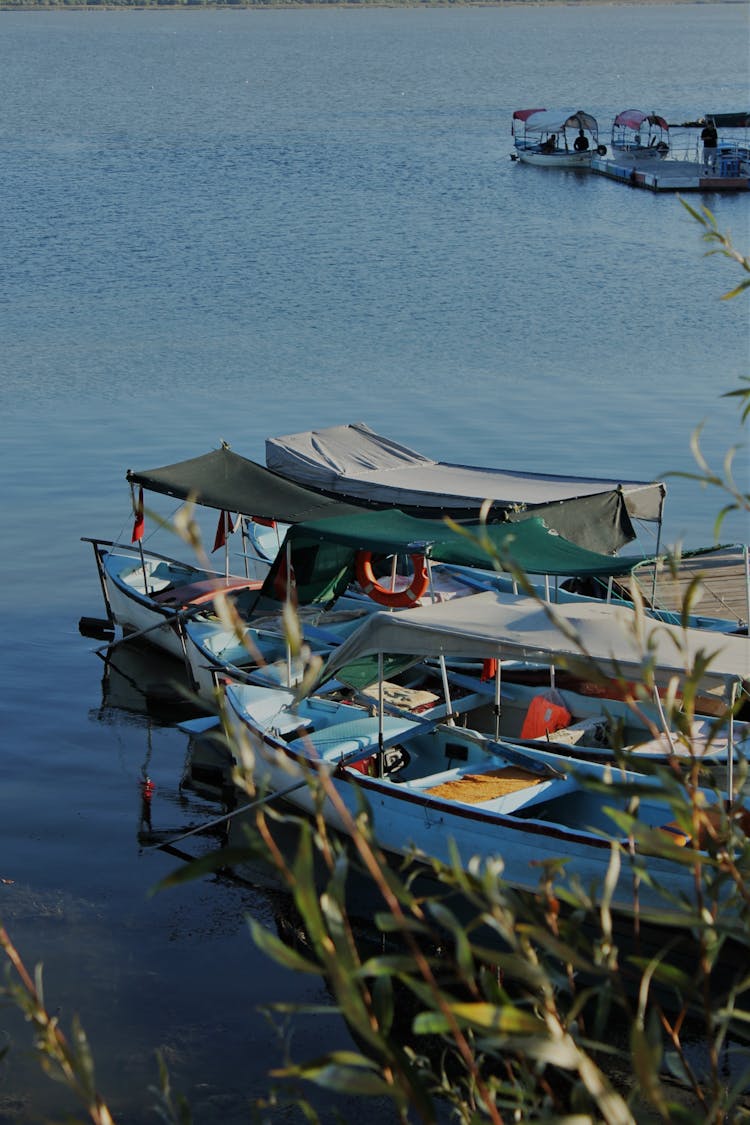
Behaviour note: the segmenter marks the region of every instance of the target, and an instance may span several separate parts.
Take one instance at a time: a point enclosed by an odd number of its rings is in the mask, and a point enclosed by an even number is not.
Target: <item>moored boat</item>
[[[680,756],[685,740],[672,735],[663,712],[662,697],[665,691],[680,700],[687,681],[686,667],[704,663],[707,647],[713,656],[698,681],[685,689],[695,703],[696,719],[710,716],[713,721],[703,727],[704,743],[692,745],[696,756],[732,760],[739,742],[747,737],[747,729],[734,718],[742,705],[747,709],[750,674],[748,641],[743,637],[669,625],[644,618],[639,622],[630,608],[585,601],[548,606],[534,598],[490,591],[462,601],[426,607],[417,615],[374,615],[334,651],[327,662],[325,676],[347,680],[349,665],[361,670],[369,655],[375,678],[375,658],[409,656],[443,662],[475,661],[474,671],[446,673],[446,711],[451,712],[450,687],[483,694],[486,715],[469,720],[494,736],[527,737],[521,723],[537,693],[544,704],[544,676],[548,687],[555,688],[555,673],[576,677],[570,692],[557,683],[565,714],[562,721],[549,722],[542,712],[534,737],[556,737],[582,753],[598,757],[607,752],[608,741],[595,725],[611,719],[625,743],[633,743],[639,725],[643,756],[659,757]],[[652,670],[651,704],[640,692],[641,705],[637,712],[617,701],[643,679],[643,653],[647,651]],[[504,684],[509,660],[522,666],[517,680],[529,683],[529,664],[540,670],[536,693],[514,683]],[[504,713],[506,691],[510,710],[519,717]],[[697,728],[691,732],[693,738],[702,734]],[[651,720],[643,721],[651,707]],[[580,691],[592,692],[585,700]]]
[[[666,921],[671,896],[695,894],[693,869],[661,853],[661,844],[688,844],[687,834],[674,822],[674,811],[659,779],[592,762],[575,762],[551,750],[529,749],[480,737],[473,731],[418,716],[375,714],[346,703],[315,696],[298,701],[292,691],[229,682],[225,690],[228,728],[244,747],[243,760],[251,766],[259,793],[273,792],[309,815],[319,810],[310,775],[325,774],[329,787],[322,806],[323,817],[338,831],[349,832],[366,798],[377,840],[387,852],[420,860],[460,861],[464,866],[481,859],[501,862],[503,881],[518,890],[535,891],[541,863],[560,864],[598,899],[604,893],[615,912]],[[726,831],[731,817],[708,791],[699,795],[706,821]],[[621,826],[636,790],[639,795],[637,820],[629,841]],[[617,870],[610,867],[613,840],[620,844],[621,862]],[[649,876],[636,895],[633,890],[646,864]]]
[[[370,429],[363,421],[284,435],[266,439],[266,465],[275,472],[303,486],[350,503],[378,509],[398,509],[410,515],[435,519],[446,515],[462,521],[477,521],[484,505],[488,522],[538,517],[565,539],[593,551],[611,555],[637,538],[639,524],[655,525],[656,547],[646,553],[658,555],[666,488],[663,482],[531,472],[440,461]]]
[[[248,525],[257,520],[266,525],[280,519],[287,525],[303,520],[352,514],[362,509],[342,501],[332,500],[300,486],[239,455],[225,445],[207,454],[151,470],[127,473],[134,519],[131,541],[127,543],[85,538],[92,544],[109,625],[140,636],[178,658],[185,659],[185,646],[179,625],[188,617],[213,615],[215,597],[228,594],[253,601],[269,570],[268,558],[253,548],[253,538],[247,534]],[[182,562],[145,546],[146,520],[143,491],[169,496],[195,506],[195,511],[220,513],[211,554],[218,553],[224,565],[213,567],[206,558],[203,565]],[[164,521],[155,520],[156,532]]]
[[[544,167],[589,169],[594,154],[606,155],[606,146],[599,143],[597,120],[593,115],[582,110],[566,111],[539,109],[520,109],[513,112],[511,130],[515,149],[510,158],[526,163]]]
[[[669,137],[669,125],[664,118],[656,114],[633,109],[628,109],[619,113],[613,121],[611,139],[611,158],[619,163],[648,164],[667,158],[670,150]]]

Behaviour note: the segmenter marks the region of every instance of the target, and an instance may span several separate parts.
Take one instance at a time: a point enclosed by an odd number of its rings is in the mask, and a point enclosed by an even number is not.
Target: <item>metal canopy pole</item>
[[[378,652],[378,676],[379,690],[378,713],[378,744],[377,767],[377,777],[384,777],[384,666],[383,651]]]
[[[142,536],[137,539],[144,582],[144,595],[148,597],[148,580],[142,543]],[[144,514],[139,502],[137,503],[135,499],[134,485],[130,483],[131,495],[131,502],[136,520],[143,520]]]
[[[444,653],[441,652],[439,659],[446,707],[446,721],[447,725],[455,726],[455,722],[452,711],[452,704],[448,679],[447,672],[447,668]]]
[[[495,699],[494,703],[495,719],[495,738],[498,739],[500,735],[501,701],[501,669],[502,663],[499,656],[496,663],[495,688]]]
[[[734,712],[737,696],[738,683],[735,679],[732,683],[730,698],[729,742],[728,749],[728,796],[730,811],[734,802]]]
[[[428,575],[430,598],[432,603],[436,603],[436,595],[434,587],[431,559],[430,555],[426,553],[425,558]]]
[[[658,558],[660,551],[663,521],[663,512],[665,497],[665,493],[663,490],[659,513],[656,547],[655,548],[655,556],[653,570],[653,579],[651,597],[651,607],[656,610],[656,592],[657,580]]]
[[[285,588],[285,601],[288,606],[291,602],[291,543],[287,540],[285,556],[286,581]],[[286,641],[287,673],[287,687],[292,688],[292,658],[290,640],[288,631],[285,627]]]

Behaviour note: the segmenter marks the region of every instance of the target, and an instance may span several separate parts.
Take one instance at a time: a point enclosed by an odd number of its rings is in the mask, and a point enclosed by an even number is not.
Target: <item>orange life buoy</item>
[[[358,551],[355,562],[355,572],[357,581],[365,593],[376,602],[385,606],[395,608],[405,608],[411,606],[423,596],[429,586],[429,576],[424,556],[416,554],[411,556],[413,571],[413,578],[407,589],[391,590],[377,582],[372,567],[372,551]]]

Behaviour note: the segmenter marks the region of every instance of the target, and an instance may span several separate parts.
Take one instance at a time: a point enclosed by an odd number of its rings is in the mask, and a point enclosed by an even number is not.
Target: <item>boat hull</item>
[[[670,152],[667,146],[663,149],[656,146],[619,146],[612,144],[611,149],[611,159],[616,163],[637,166],[649,166],[657,164],[666,158]]]
[[[150,644],[183,661],[187,658],[181,621],[192,615],[212,617],[214,595],[259,588],[261,583],[256,580],[226,577],[205,571],[173,559],[125,545],[95,542],[94,546],[107,612],[113,624],[120,627],[124,634],[137,634]]]
[[[544,153],[537,150],[517,148],[517,157],[521,162],[540,167],[589,169],[594,155],[592,151],[581,152],[567,151]]]
[[[497,876],[516,890],[535,892],[539,884],[541,865],[565,863],[565,872],[589,888],[602,887],[611,865],[611,838],[621,835],[612,819],[607,823],[606,804],[623,805],[615,790],[602,804],[591,798],[580,781],[581,774],[622,783],[633,777],[614,767],[576,762],[574,777],[569,760],[556,754],[526,753],[503,747],[510,757],[505,762],[496,750],[477,751],[476,734],[455,727],[418,731],[419,723],[391,717],[382,730],[383,744],[407,753],[407,767],[393,776],[373,777],[353,767],[372,761],[380,737],[376,719],[355,708],[323,700],[321,711],[314,700],[295,709],[292,693],[230,684],[226,692],[229,731],[247,748],[259,791],[275,791],[304,813],[315,815],[319,803],[315,791],[305,780],[311,770],[326,773],[329,786],[321,808],[327,823],[336,831],[350,835],[364,796],[371,812],[374,834],[384,851],[405,857],[420,853],[426,863],[433,859],[449,865],[457,854],[464,868],[476,857],[497,865]],[[639,886],[638,916],[657,919],[663,924],[670,912],[668,902],[655,886],[660,885],[671,895],[694,895],[693,870],[656,854],[647,859],[650,880]],[[475,776],[494,780],[493,767],[510,761],[545,768],[559,772],[519,782],[519,788],[488,799],[443,794]],[[621,915],[634,913],[634,870],[646,857],[622,853],[610,904]],[[639,815],[647,825],[663,830],[672,818],[670,806],[660,797],[657,779],[653,779],[654,796],[641,798]],[[653,783],[639,776],[642,788]]]

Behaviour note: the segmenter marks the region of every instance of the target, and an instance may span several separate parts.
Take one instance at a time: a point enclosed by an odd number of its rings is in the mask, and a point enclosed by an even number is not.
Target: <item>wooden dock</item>
[[[617,580],[628,593],[634,583],[647,604],[679,615],[689,588],[695,583],[692,593],[692,613],[708,617],[736,621],[738,628],[747,627],[750,610],[750,566],[746,547],[741,546],[729,546],[692,553],[682,558],[674,571],[663,560],[656,564],[656,587],[653,563],[645,562],[635,567],[631,575]]]
[[[750,190],[750,175],[741,172],[737,161],[720,161],[715,171],[707,172],[704,165],[698,162],[666,159],[642,166],[619,164],[610,157],[593,156],[591,171],[634,187],[659,192],[689,192],[693,191],[714,192],[745,191]]]

